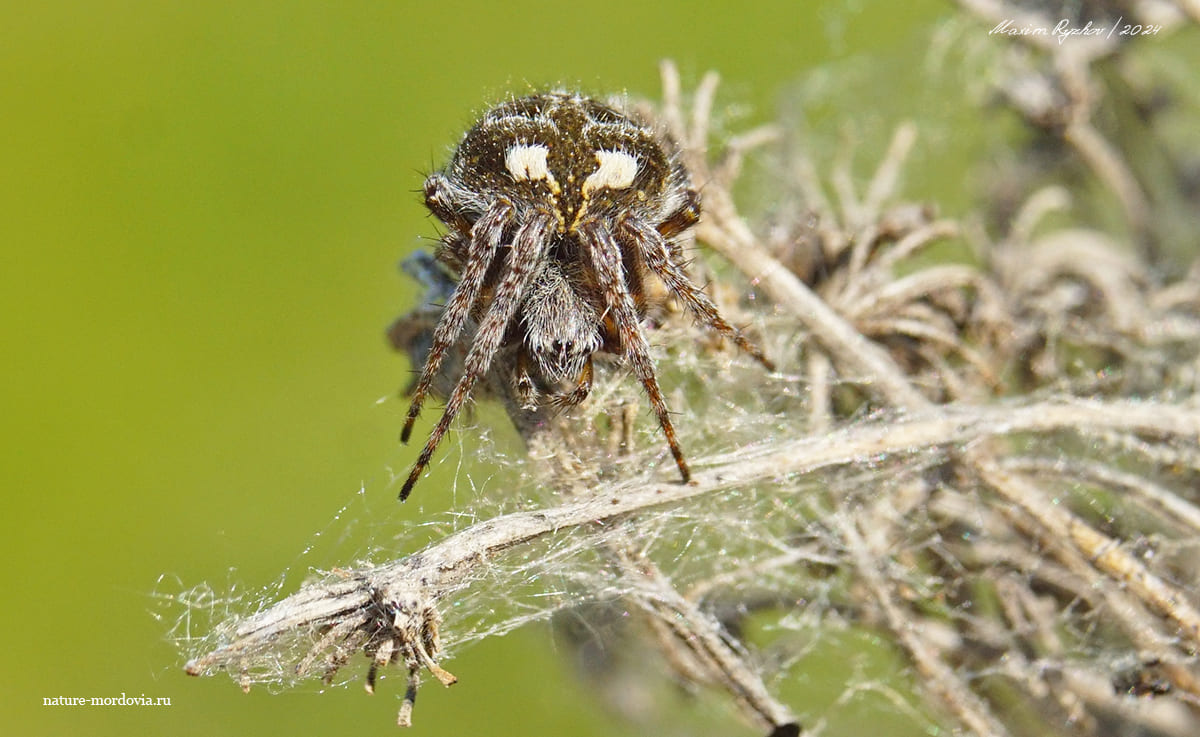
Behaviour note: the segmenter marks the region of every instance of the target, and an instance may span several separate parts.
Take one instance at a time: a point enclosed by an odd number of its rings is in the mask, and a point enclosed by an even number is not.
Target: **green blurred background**
[[[409,366],[384,344],[385,326],[416,303],[420,290],[395,268],[401,258],[437,232],[420,204],[419,184],[488,101],[543,85],[579,85],[586,91],[657,96],[659,59],[677,59],[688,85],[711,67],[723,73],[722,100],[743,106],[746,125],[772,118],[782,89],[819,65],[865,53],[911,69],[919,87],[921,40],[950,8],[944,3],[758,1],[701,8],[696,2],[275,2],[112,2],[5,3],[0,13],[0,317],[3,323],[3,561],[9,574],[0,621],[4,635],[0,720],[4,734],[391,734],[403,678],[393,676],[369,699],[358,687],[241,693],[229,679],[188,679],[167,633],[176,615],[154,596],[205,581],[258,588],[290,569],[295,583],[308,567],[348,565],[369,546],[382,547],[409,523],[449,509],[449,462],[404,507],[394,502],[393,474],[405,472],[415,453],[397,443]],[[466,648],[448,665],[462,680],[450,691],[427,682],[416,709],[414,734],[634,734],[575,684],[544,626]],[[170,696],[171,708],[42,707],[43,697],[119,695]],[[854,659],[835,653],[845,672],[801,674],[799,682],[814,699],[840,696]],[[852,734],[865,727],[869,710],[831,723],[831,733]]]

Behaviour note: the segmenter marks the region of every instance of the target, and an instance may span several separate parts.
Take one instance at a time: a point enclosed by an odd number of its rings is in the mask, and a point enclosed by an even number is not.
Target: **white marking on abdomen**
[[[515,180],[542,180],[550,178],[547,162],[548,148],[543,145],[532,145],[521,144],[512,146],[506,153],[504,164]]]
[[[632,185],[638,170],[638,163],[635,157],[623,151],[615,151],[599,150],[594,153],[599,167],[588,176],[583,185],[583,193],[587,194],[596,189],[603,187],[614,189],[624,189]]]

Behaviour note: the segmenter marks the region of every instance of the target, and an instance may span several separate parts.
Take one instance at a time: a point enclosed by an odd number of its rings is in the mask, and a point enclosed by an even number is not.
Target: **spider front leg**
[[[473,306],[479,297],[482,285],[503,237],[504,230],[512,222],[513,208],[507,201],[497,200],[471,228],[461,278],[442,314],[433,336],[433,343],[428,355],[419,381],[413,392],[406,420],[401,433],[401,441],[407,443],[411,435],[415,421],[421,411],[423,402],[441,367],[447,351],[458,338]]]
[[[744,351],[752,356],[770,371],[774,371],[774,365],[759,348],[748,340],[722,317],[712,301],[688,276],[672,254],[669,246],[662,233],[663,226],[655,228],[637,217],[626,217],[621,222],[617,231],[622,242],[641,255],[647,267],[662,280],[670,292],[680,299],[699,321],[733,341]]]
[[[624,354],[629,359],[635,374],[643,385],[653,410],[659,421],[684,483],[690,482],[690,471],[680,448],[671,419],[655,374],[647,343],[629,290],[626,284],[622,266],[622,253],[619,245],[605,224],[592,220],[578,226],[580,240],[594,269],[616,328]]]
[[[464,373],[448,399],[441,418],[430,435],[399,494],[401,502],[408,497],[420,476],[431,460],[434,452],[469,396],[474,384],[487,373],[528,285],[537,276],[537,268],[543,259],[554,218],[551,214],[536,211],[518,231],[514,237],[500,280],[487,311],[481,321],[472,346],[465,360]]]

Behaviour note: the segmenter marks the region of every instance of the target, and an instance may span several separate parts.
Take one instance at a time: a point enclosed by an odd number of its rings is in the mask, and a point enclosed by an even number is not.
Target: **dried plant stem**
[[[1120,153],[1091,123],[1089,119],[1081,116],[1079,120],[1072,123],[1063,133],[1064,140],[1071,145],[1105,185],[1110,188],[1122,206],[1129,224],[1140,234],[1147,226],[1151,210],[1145,193]]]
[[[419,552],[382,566],[339,572],[330,578],[305,585],[296,593],[238,625],[231,641],[187,664],[187,672],[198,675],[219,668],[240,669],[243,659],[268,650],[286,632],[322,630],[369,609],[379,601],[397,602],[412,611],[434,606],[443,598],[474,581],[477,570],[504,551],[550,534],[607,523],[624,516],[731,488],[752,488],[755,484],[896,453],[907,454],[938,447],[959,447],[989,438],[1016,433],[1068,432],[1078,427],[1185,439],[1195,443],[1200,436],[1200,414],[1191,409],[1152,403],[1068,400],[1017,407],[947,406],[913,413],[897,420],[866,422],[828,434],[764,445],[719,458],[694,474],[692,484],[648,483],[638,478],[603,485],[586,499],[553,508],[509,514],[482,521],[446,537]],[[1047,524],[1057,525],[1097,552],[1104,567],[1144,593],[1194,638],[1198,620],[1195,612],[1156,580],[1067,521],[1049,517]],[[986,477],[999,483],[1003,476],[982,460]]]
[[[965,561],[977,568],[1018,571],[1019,583],[1010,580],[1010,588],[1019,585],[1022,595],[1033,598],[1031,585],[1067,592],[1090,610],[1104,610],[1129,638],[1143,660],[1161,662],[1180,691],[1197,696],[1197,680],[1181,662],[1176,636],[1162,632],[1161,624],[1132,593],[1110,578],[1097,578],[1097,568],[1070,540],[1053,535],[1017,507],[980,508],[976,503],[956,494],[943,493],[933,501],[940,515],[956,519],[962,524],[987,530],[989,534],[972,543]],[[1043,640],[1057,639],[1058,623],[1052,620],[1033,627]],[[995,644],[1013,657],[1017,648],[1006,640]],[[1033,465],[1023,458],[1006,465],[1025,469]],[[1051,655],[1057,654],[1062,647],[1047,648]],[[1005,537],[1011,537],[1012,542],[994,542]]]
[[[1200,0],[1175,0],[1180,7],[1195,23],[1200,23]]]
[[[698,226],[697,236],[718,251],[755,282],[778,307],[796,318],[829,352],[835,361],[856,374],[875,391],[895,406],[921,407],[928,402],[908,381],[889,356],[845,320],[764,248],[734,209],[732,201],[721,193],[710,197],[706,202],[708,218]]]
[[[832,522],[845,543],[849,556],[862,580],[872,595],[873,603],[881,610],[885,623],[908,653],[930,691],[938,696],[956,717],[978,737],[1006,737],[1009,733],[993,716],[989,707],[965,685],[950,666],[932,649],[928,639],[919,634],[920,625],[897,606],[897,596],[888,583],[892,578],[878,569],[888,561],[887,550],[868,545],[855,520],[844,514],[833,515]]]
[[[778,308],[795,317],[829,352],[836,362],[845,367],[894,406],[921,407],[928,402],[886,353],[859,332],[772,255],[740,216],[727,186],[715,186],[704,190],[706,215],[697,228],[697,237],[718,252],[762,289]],[[689,169],[698,182],[709,180],[707,134],[712,104],[719,78],[715,73],[706,74],[697,90],[693,104],[690,128],[684,129],[678,70],[666,60],[660,68],[664,91],[664,119],[676,139],[685,142],[684,155]],[[892,152],[899,156],[905,155],[910,145],[911,130],[903,126],[893,143]],[[876,190],[896,179],[886,162],[874,183],[873,198],[883,197]],[[748,136],[746,140],[759,143],[769,140],[769,136]]]
[[[1050,535],[1062,540],[1068,540],[1099,570],[1121,582],[1141,600],[1175,623],[1194,648],[1200,647],[1200,613],[1189,604],[1184,594],[1151,572],[1121,548],[1119,542],[1100,533],[1060,506],[1051,504],[1037,486],[1021,475],[1005,470],[993,460],[982,455],[972,457],[973,468],[983,481],[1000,495],[1016,504],[1028,515],[1046,528]]]
[[[1072,592],[1081,600],[1096,608],[1102,603],[1111,618],[1123,631],[1137,649],[1143,659],[1162,662],[1176,688],[1200,699],[1200,683],[1181,661],[1175,634],[1162,632],[1159,621],[1147,609],[1146,603],[1124,586],[1116,585],[1117,579],[1096,578],[1097,566],[1072,540],[1052,533],[1021,509],[1006,510],[1007,525],[1038,544],[1046,553],[1040,555],[1021,550],[1010,550],[997,557],[994,550],[983,549],[981,557],[1000,564],[1004,561],[1019,570],[1034,572],[1036,578],[1063,590]],[[1056,558],[1062,569],[1052,563]]]
[[[904,164],[917,139],[917,127],[913,122],[907,121],[898,126],[889,145],[888,149],[867,188],[863,203],[865,210],[869,213],[877,213],[882,211],[886,203],[896,192]]]
[[[795,718],[790,711],[770,694],[756,669],[749,663],[748,655],[736,640],[729,637],[716,619],[702,610],[696,603],[678,592],[668,577],[664,575],[652,561],[632,551],[630,545],[614,553],[622,575],[629,582],[636,601],[644,607],[651,616],[652,625],[687,655],[678,654],[671,660],[691,662],[687,672],[692,677],[713,683],[730,693],[747,714],[777,734],[789,726],[798,734]]]
[[[1153,208],[1145,191],[1122,152],[1105,137],[1092,121],[1097,99],[1091,68],[1095,62],[1116,52],[1119,38],[1108,35],[1073,37],[1069,44],[1048,34],[1013,37],[1019,41],[1039,49],[1049,55],[1055,77],[1065,99],[1050,109],[1019,103],[1016,107],[1033,122],[1055,121],[1051,127],[1080,157],[1117,199],[1134,234],[1144,242],[1150,232]],[[989,22],[1014,21],[1016,25],[1052,29],[1057,19],[1035,12],[1026,12],[1016,5],[998,0],[958,0],[962,6]],[[1179,7],[1195,18],[1195,0],[1184,0]]]
[[[1124,472],[1100,463],[1057,458],[1019,458],[1005,463],[1007,467],[1044,478],[1048,475],[1058,476],[1066,479],[1084,479],[1137,495],[1145,500],[1148,508],[1161,510],[1166,521],[1179,525],[1189,535],[1200,535],[1200,507],[1177,495],[1141,475]]]

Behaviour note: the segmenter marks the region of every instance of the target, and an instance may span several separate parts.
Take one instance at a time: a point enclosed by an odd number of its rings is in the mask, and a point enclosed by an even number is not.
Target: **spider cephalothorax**
[[[490,110],[464,137],[446,168],[425,180],[425,204],[449,228],[438,255],[460,278],[442,313],[420,378],[416,384],[401,440],[406,442],[449,349],[461,338],[469,321],[476,326],[461,376],[450,395],[445,408],[399,495],[405,500],[477,381],[487,374],[499,350],[515,350],[511,380],[519,401],[528,409],[546,401],[566,407],[581,402],[591,390],[593,353],[605,351],[626,357],[645,390],[685,482],[690,475],[660,390],[641,323],[645,308],[644,279],[656,278],[703,323],[728,337],[769,367],[762,353],[722,318],[711,301],[686,275],[676,238],[699,219],[699,199],[683,166],[669,154],[651,129],[600,102],[576,95],[547,92],[503,103]]]

